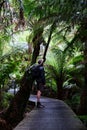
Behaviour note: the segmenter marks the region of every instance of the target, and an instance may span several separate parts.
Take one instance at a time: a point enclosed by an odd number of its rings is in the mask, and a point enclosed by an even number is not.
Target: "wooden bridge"
[[[49,98],[41,97],[41,101],[45,107],[46,108],[34,108],[31,112],[27,114],[25,118],[16,126],[14,130],[87,130],[87,129],[78,118],[75,114],[70,108],[68,105],[67,105],[62,101],[57,99],[53,99]],[[36,96],[31,95],[29,100],[36,102]]]

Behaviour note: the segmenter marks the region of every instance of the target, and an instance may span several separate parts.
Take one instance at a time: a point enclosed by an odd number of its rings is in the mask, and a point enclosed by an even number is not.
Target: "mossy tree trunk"
[[[57,98],[61,100],[63,100],[63,78],[61,76],[58,80],[58,81],[57,85],[58,83],[57,88]]]
[[[1,104],[2,96],[1,85],[0,87],[0,110],[1,108]]]
[[[84,61],[85,65],[84,78],[84,85],[82,91],[81,97],[80,100],[80,105],[78,113],[82,115],[86,115],[87,113],[87,41],[85,41],[85,45],[84,54]]]
[[[40,48],[41,43],[45,42],[44,41],[42,34],[43,34],[43,28],[39,28],[37,32],[35,30],[33,40],[32,39],[33,44],[33,52],[32,56],[31,65],[35,63],[38,56],[39,56]]]
[[[78,112],[78,113],[82,115],[86,115],[87,113],[87,19],[84,19],[84,20],[81,27],[81,33],[82,31],[80,38],[81,36],[81,39],[84,44],[84,63],[85,67],[84,74],[84,85],[82,89],[82,92],[80,100],[80,106]]]

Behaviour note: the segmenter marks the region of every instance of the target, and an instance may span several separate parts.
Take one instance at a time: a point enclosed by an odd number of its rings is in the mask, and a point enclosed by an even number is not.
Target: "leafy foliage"
[[[0,109],[4,109],[8,107],[11,100],[12,100],[13,96],[13,95],[6,92],[2,92],[2,99],[0,103]]]
[[[54,80],[52,82],[56,81],[55,82],[57,87],[59,80],[60,79],[64,78],[63,79],[63,86],[62,86],[63,88],[66,81],[67,83],[67,87],[70,84],[75,84],[76,82],[76,85],[80,87],[83,86],[84,82],[83,78],[84,70],[84,65],[82,64],[84,56],[83,58],[83,53],[82,55],[79,49],[78,52],[76,48],[76,51],[74,48],[71,55],[71,51],[69,56],[69,50],[65,53],[61,50],[55,47],[56,48],[52,48],[52,49],[47,56],[47,71],[49,79],[50,79]]]
[[[82,75],[84,74],[83,55],[81,54],[76,56],[76,52],[71,53],[72,49],[74,50],[76,48],[72,48],[77,44],[76,40],[81,40],[81,42],[85,41],[87,30],[86,26],[84,26],[84,21],[86,21],[87,17],[87,4],[86,0],[80,0],[82,1],[76,0],[48,0],[43,0],[45,1],[39,0],[38,1],[32,0],[26,0],[22,2],[23,1],[12,0],[14,1],[7,1],[5,2],[5,6],[1,6],[0,9],[0,30],[4,32],[5,35],[2,42],[2,40],[0,40],[0,56],[1,56],[0,60],[3,61],[3,57],[4,59],[6,57],[1,54],[3,54],[3,50],[2,50],[4,38],[8,37],[7,36],[6,34],[12,35],[15,31],[21,30],[24,26],[25,20],[26,22],[26,28],[33,30],[29,40],[27,41],[31,42],[36,35],[37,33],[37,37],[39,35],[38,30],[42,28],[44,32],[43,33],[46,41],[52,41],[52,37],[54,41],[53,42],[54,46],[55,46],[54,42],[63,44],[64,48],[62,46],[62,50],[56,50],[58,49],[58,45],[56,45],[56,49],[53,50],[51,59],[46,59],[49,63],[48,68],[49,72],[48,73],[50,74],[48,78],[52,78],[53,80],[53,85],[55,81],[58,86],[58,82],[60,78],[61,79],[63,80],[63,84],[66,80],[68,83],[73,82],[78,82],[78,86],[83,84],[79,84],[79,80],[83,81]],[[6,77],[7,78],[9,74],[9,72],[12,73],[12,71],[17,71],[18,68],[20,63],[19,62],[20,60],[14,57],[13,59],[13,56],[9,58],[9,54],[3,63],[3,68],[1,64],[0,63],[1,71],[1,79]],[[83,49],[80,48],[80,52],[82,53]],[[73,32],[72,35],[68,35],[72,32]],[[50,36],[50,31],[52,36],[51,38]],[[8,59],[10,59],[10,61],[8,64]],[[0,37],[4,37],[1,34]],[[39,42],[35,42],[36,45]],[[6,6],[7,4],[7,8],[5,8]],[[73,47],[73,43],[75,43],[74,45]],[[81,44],[80,42],[80,46],[82,46]],[[3,0],[0,1],[3,2]],[[12,6],[9,5],[11,4]],[[4,15],[4,20],[3,18]],[[13,61],[15,60],[16,62]],[[4,77],[3,75],[4,72]],[[24,13],[25,10],[25,14]],[[25,19],[24,16],[25,15]]]

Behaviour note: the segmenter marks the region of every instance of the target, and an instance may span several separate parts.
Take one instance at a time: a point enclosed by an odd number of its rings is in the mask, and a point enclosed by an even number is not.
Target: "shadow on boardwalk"
[[[38,108],[40,109],[35,108],[29,113],[27,115],[24,119],[24,120],[20,122],[16,128],[13,130],[87,130],[80,120],[79,120],[75,114],[63,101],[55,99],[47,98],[42,97],[41,100],[41,101],[45,107],[46,108]],[[34,101],[35,103],[36,99],[36,96],[31,95],[30,100]]]

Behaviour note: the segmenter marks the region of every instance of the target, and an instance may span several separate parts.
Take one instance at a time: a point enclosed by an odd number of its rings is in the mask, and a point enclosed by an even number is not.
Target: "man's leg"
[[[37,108],[41,108],[42,106],[40,102],[41,92],[39,89],[37,92]]]
[[[37,92],[37,108],[41,108],[45,107],[41,104],[40,99],[41,95],[41,91],[39,89]]]
[[[45,107],[41,104],[40,100],[43,89],[43,84],[39,83],[37,85],[37,108],[40,108]]]
[[[39,89],[37,92],[37,102],[40,102],[41,92]]]

